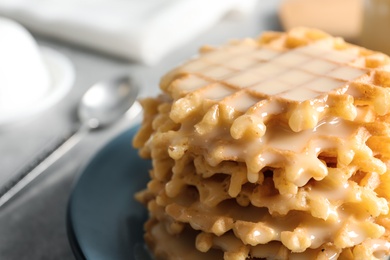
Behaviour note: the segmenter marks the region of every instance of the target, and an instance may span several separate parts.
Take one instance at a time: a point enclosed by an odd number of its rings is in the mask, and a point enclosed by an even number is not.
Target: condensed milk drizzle
[[[272,50],[265,47],[260,48],[249,40],[244,45],[240,43],[207,53],[181,67],[177,73],[184,73],[189,75],[172,82],[170,91],[178,92],[182,94],[173,104],[170,116],[176,122],[186,125],[187,118],[198,112],[206,111],[204,117],[194,126],[199,136],[198,140],[193,139],[190,146],[199,146],[208,151],[210,165],[216,165],[225,158],[247,162],[249,182],[257,182],[260,169],[266,166],[279,167],[286,162],[280,162],[280,157],[289,158],[288,160],[295,163],[288,166],[291,177],[285,177],[298,186],[304,185],[313,175],[319,180],[327,175],[326,166],[317,157],[319,153],[331,149],[347,153],[338,163],[349,164],[353,158],[354,150],[352,146],[354,140],[345,141],[359,130],[346,121],[356,119],[357,113],[353,97],[345,94],[350,86],[350,82],[368,74],[368,70],[351,65],[358,59],[359,53],[333,49],[327,41],[296,48],[287,52],[283,50]],[[220,131],[220,122],[231,122],[230,133]],[[237,59],[241,61],[230,67],[228,61]],[[282,125],[274,125],[274,118],[280,121]],[[204,139],[213,144],[201,145]],[[185,137],[194,133],[180,133]],[[218,142],[212,136],[217,136]],[[186,94],[189,89],[192,93]]]
[[[239,45],[239,43],[207,53],[181,67],[176,74],[186,74],[187,76],[174,80],[167,91],[173,93],[181,93],[173,105],[172,119],[176,122],[181,122],[194,111],[216,104],[223,110],[232,110],[250,117],[255,117],[259,124],[265,124],[266,119],[284,112],[289,111],[285,119],[292,130],[297,132],[305,129],[312,128],[325,117],[329,106],[336,102],[339,96],[347,92],[349,82],[357,79],[368,73],[367,69],[353,66],[354,61],[358,59],[358,53],[337,50],[320,42],[315,44],[294,49],[287,52],[280,50],[272,50],[265,47],[259,48],[255,43]],[[352,106],[347,106],[341,114],[345,119],[350,120],[356,116],[356,109],[348,110]],[[184,105],[188,106],[187,112],[177,117],[175,113],[176,108],[180,109]],[[228,61],[239,58],[241,62],[230,68]],[[233,134],[233,138],[240,138],[242,134]],[[249,62],[243,62],[246,58]]]
[[[390,179],[388,170],[390,151],[383,143],[389,143],[388,116],[390,112],[390,73],[380,64],[390,64],[388,58],[314,31],[301,28],[291,33],[271,33],[259,40],[236,41],[220,48],[204,48],[199,56],[169,73],[162,80],[161,85],[165,98],[149,100],[152,105],[144,107],[147,115],[136,143],[142,149],[141,153],[153,159],[152,179],[140,201],[148,205],[151,221],[146,227],[155,253],[176,259],[231,259],[266,258],[289,259],[360,259],[383,258],[390,253],[390,244],[387,240],[389,206],[388,183]]]

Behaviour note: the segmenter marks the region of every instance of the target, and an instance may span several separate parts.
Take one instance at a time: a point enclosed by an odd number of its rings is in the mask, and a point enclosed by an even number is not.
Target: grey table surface
[[[102,79],[125,73],[132,75],[141,87],[140,97],[158,94],[158,79],[171,68],[195,54],[200,46],[207,44],[221,44],[230,39],[256,36],[265,30],[280,30],[277,14],[277,7],[280,1],[263,0],[259,2],[252,15],[245,17],[227,17],[189,43],[170,54],[155,66],[149,67],[94,52],[64,43],[37,36],[39,45],[46,46],[59,51],[68,57],[74,65],[76,77],[72,90],[58,103],[37,115],[5,128],[0,128],[0,183],[6,182],[10,177],[31,162],[43,151],[63,137],[77,126],[75,108],[81,96],[91,84]],[[0,210],[0,259],[74,259],[68,240],[66,230],[66,211],[68,199],[74,184],[82,168],[87,164],[89,159],[106,143],[121,132],[140,121],[141,117],[130,119],[126,118],[110,128],[91,133],[66,154]]]

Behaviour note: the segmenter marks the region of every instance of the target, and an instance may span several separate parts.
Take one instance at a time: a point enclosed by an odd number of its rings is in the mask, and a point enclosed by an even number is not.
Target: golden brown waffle
[[[161,81],[162,94],[156,98],[149,98],[142,101],[145,113],[143,124],[133,143],[139,148],[141,156],[152,159],[151,179],[146,190],[136,195],[149,208],[151,219],[146,226],[146,239],[158,259],[179,259],[188,253],[188,259],[336,259],[373,259],[390,254],[389,229],[390,173],[389,169],[390,145],[389,117],[390,113],[390,59],[385,55],[355,46],[316,30],[298,28],[285,33],[268,32],[259,38],[235,41],[218,48],[204,47],[198,56],[167,74]]]

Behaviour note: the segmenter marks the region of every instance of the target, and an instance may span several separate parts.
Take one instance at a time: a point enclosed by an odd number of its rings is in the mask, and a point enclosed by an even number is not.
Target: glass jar
[[[363,22],[362,27],[360,44],[364,47],[374,50],[378,51],[383,52],[390,55],[390,0],[364,0],[364,7]]]

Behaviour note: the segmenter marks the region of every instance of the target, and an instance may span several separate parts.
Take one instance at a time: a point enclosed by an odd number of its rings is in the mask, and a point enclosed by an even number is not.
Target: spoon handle
[[[25,187],[35,179],[49,167],[70,150],[77,144],[88,131],[88,128],[82,126],[76,130],[72,132],[70,136],[66,138],[53,149],[47,153],[43,160],[38,161],[34,164],[26,168],[22,173],[18,175],[16,180],[15,180],[8,186],[3,189],[0,193],[0,208],[5,205],[5,204]]]
[[[17,176],[18,177],[2,190],[0,190],[0,208],[2,207],[25,187],[35,179],[49,167],[75,146],[81,139],[93,129],[88,124],[88,122],[85,122],[75,131],[70,134],[68,138],[65,138],[63,142],[59,143],[53,150],[49,151],[43,159],[38,161],[32,165],[29,165],[22,173]],[[138,115],[142,109],[138,102],[134,102],[132,106],[127,111],[124,115],[129,122]]]

